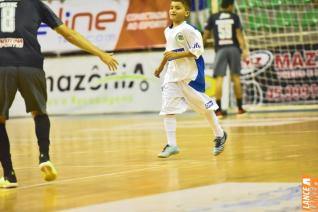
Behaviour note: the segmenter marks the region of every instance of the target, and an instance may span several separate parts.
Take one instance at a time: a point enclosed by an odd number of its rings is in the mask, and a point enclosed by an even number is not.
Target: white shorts
[[[201,114],[204,114],[208,110],[216,110],[219,108],[214,99],[211,98],[204,93],[199,92],[194,89],[185,82],[175,82],[167,83],[163,85],[162,98],[162,106],[161,110],[160,115],[179,114],[185,112],[189,107]]]

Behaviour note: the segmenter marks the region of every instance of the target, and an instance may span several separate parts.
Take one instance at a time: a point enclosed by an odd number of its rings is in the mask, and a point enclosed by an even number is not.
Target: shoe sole
[[[238,113],[235,115],[240,116],[247,115],[246,111],[245,113]]]
[[[43,174],[45,182],[46,181],[52,181],[56,179],[57,178],[57,174],[55,170],[52,166],[51,164],[42,164],[44,165],[40,165],[40,169]]]
[[[10,188],[14,188],[18,187],[18,183],[11,183],[8,185],[4,185],[0,186],[0,188],[9,189]]]
[[[167,158],[173,155],[175,155],[179,153],[180,152],[176,152],[174,153],[173,153],[167,156],[159,155],[157,156],[160,158]]]

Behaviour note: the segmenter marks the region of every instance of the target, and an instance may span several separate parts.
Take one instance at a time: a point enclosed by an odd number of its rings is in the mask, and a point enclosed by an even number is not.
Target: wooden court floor
[[[58,170],[59,174],[58,180],[52,183],[47,183],[42,180],[38,167],[38,151],[34,131],[34,126],[31,118],[12,119],[6,124],[11,142],[12,155],[19,184],[19,188],[7,190],[0,190],[0,211],[53,211],[81,207],[161,193],[227,182],[280,182],[301,183],[301,176],[308,175],[318,178],[318,112],[294,112],[255,114],[249,114],[238,117],[234,115],[220,121],[230,136],[224,152],[216,157],[211,154],[212,146],[212,134],[205,120],[201,117],[193,113],[184,114],[178,118],[177,139],[181,153],[168,159],[161,159],[156,157],[165,144],[165,136],[161,119],[157,114],[118,115],[92,116],[67,116],[51,118],[51,158]]]

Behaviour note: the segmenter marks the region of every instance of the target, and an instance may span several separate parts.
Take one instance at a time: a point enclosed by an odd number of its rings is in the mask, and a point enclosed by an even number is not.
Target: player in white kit
[[[163,60],[160,65],[155,71],[155,76],[159,77],[164,68],[166,63],[168,63],[162,88],[162,106],[160,115],[164,115],[164,125],[167,136],[167,144],[158,156],[165,158],[171,155],[179,153],[179,149],[176,143],[176,114],[180,114],[186,111],[189,105],[194,110],[206,117],[210,125],[215,136],[213,154],[217,155],[223,151],[227,135],[220,125],[214,111],[218,109],[216,102],[205,94],[204,67],[204,61],[202,55],[204,50],[202,37],[199,31],[185,21],[189,17],[190,11],[190,2],[186,0],[172,0],[171,3],[169,13],[172,25],[165,29],[166,47]]]

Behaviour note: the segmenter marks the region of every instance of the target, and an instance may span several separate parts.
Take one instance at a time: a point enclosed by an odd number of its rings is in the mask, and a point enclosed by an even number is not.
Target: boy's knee
[[[240,81],[240,75],[238,74],[231,74],[231,79],[233,82],[238,81]]]
[[[37,111],[32,111],[31,113],[33,118],[34,118],[41,115],[46,115],[46,113],[44,113]]]
[[[4,124],[6,121],[6,117],[2,116],[0,116],[0,124]]]

